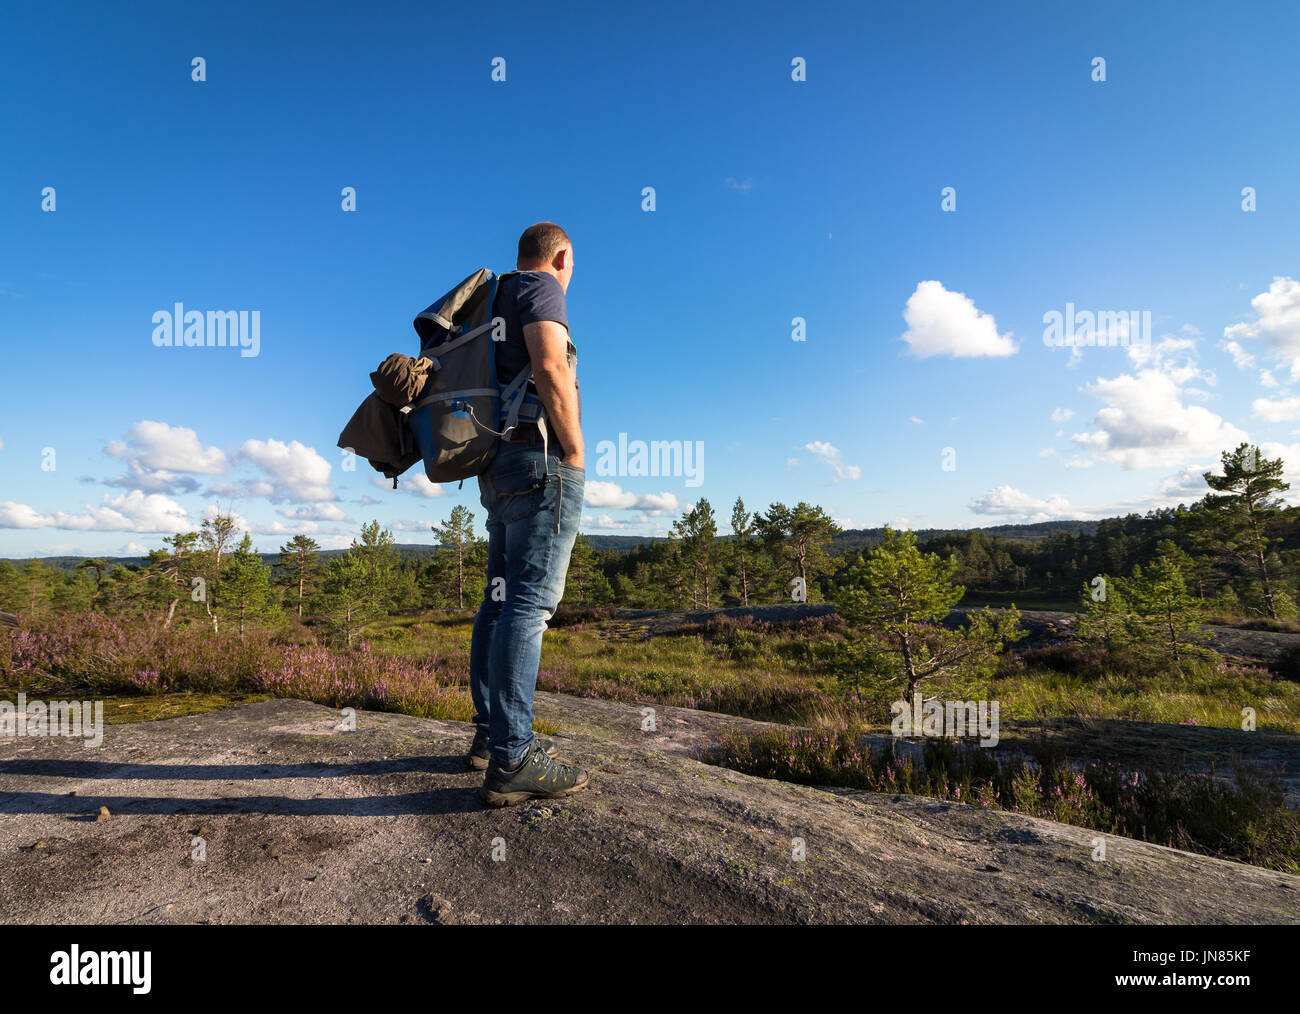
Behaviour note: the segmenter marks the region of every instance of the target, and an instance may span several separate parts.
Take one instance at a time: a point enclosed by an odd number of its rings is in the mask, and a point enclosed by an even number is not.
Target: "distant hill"
[[[941,536],[975,530],[991,537],[1023,542],[1036,542],[1059,532],[1075,534],[1094,534],[1099,521],[1050,521],[1031,524],[996,525],[977,529],[915,529],[915,533],[921,542]],[[883,528],[845,530],[834,538],[827,549],[833,555],[855,550],[878,543],[883,537]],[[665,537],[612,535],[593,533],[583,533],[594,549],[624,552],[649,543],[667,541]],[[399,544],[395,547],[403,558],[419,560],[431,556],[437,547],[432,544]],[[80,561],[93,557],[67,556],[37,557],[43,565],[54,569],[73,570]],[[144,557],[128,556],[124,557],[96,557],[111,565],[142,566]],[[262,561],[271,567],[279,563],[279,553],[261,553]],[[341,554],[345,550],[321,550],[320,557],[327,561]],[[0,558],[0,562],[8,562],[20,568],[31,558]]]
[[[639,536],[625,536],[582,533],[587,541],[596,550],[614,550],[624,552],[638,546],[645,545],[656,542],[666,541],[665,537]]]
[[[1037,542],[1059,533],[1066,533],[1074,535],[1093,535],[1099,525],[1098,521],[1063,520],[1027,524],[1011,524],[990,526],[976,529],[913,529],[919,543],[942,536],[977,531],[989,537],[1021,542]],[[834,554],[854,550],[875,544],[883,540],[884,528],[854,529],[842,532],[832,540],[828,551]]]

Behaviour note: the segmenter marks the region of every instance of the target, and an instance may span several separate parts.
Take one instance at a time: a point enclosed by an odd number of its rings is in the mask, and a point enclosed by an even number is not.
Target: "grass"
[[[549,631],[544,641],[537,686],[539,690],[612,700],[653,703],[721,712],[770,721],[798,721],[811,714],[841,715],[857,706],[843,693],[836,678],[796,664],[807,655],[809,639],[798,630],[742,629],[740,637],[720,638],[708,633],[691,632],[645,640],[610,639],[602,635],[605,626],[578,625]],[[399,655],[417,654],[438,659],[453,680],[468,682],[468,648],[473,617],[466,615],[445,614],[389,618],[367,630],[367,641],[377,653]]]
[[[1061,718],[1122,720],[1156,724],[1241,728],[1244,708],[1254,709],[1257,727],[1300,734],[1300,683],[1279,679],[1262,667],[1213,662],[1192,664],[1180,674],[1156,674],[1136,680],[1111,674],[1090,678],[1011,660],[983,690],[985,698],[1000,700],[1003,715],[1025,721],[1045,721]]]
[[[890,703],[900,692],[893,686],[846,687],[823,663],[817,644],[835,642],[835,624],[814,620],[785,626],[729,621],[649,640],[622,640],[604,636],[605,625],[571,627],[549,632],[544,642],[538,688],[572,695],[688,707],[789,724],[815,724],[849,720],[887,728]],[[1113,675],[1090,678],[1063,672],[1035,662],[1033,652],[1020,659],[1008,658],[993,678],[985,681],[940,680],[925,684],[927,695],[1000,701],[1002,719],[1030,723],[1061,719],[1108,720],[1240,729],[1243,708],[1254,708],[1258,729],[1300,733],[1300,683],[1279,679],[1262,667],[1215,663],[1191,665],[1185,674],[1155,674],[1137,681]],[[373,628],[366,634],[375,651],[429,654],[442,660],[453,678],[467,680],[471,620],[468,616],[398,617]]]
[[[1148,760],[1139,771],[1114,761],[1073,762],[1058,743],[1043,739],[1027,742],[1022,749],[991,751],[945,739],[924,739],[921,759],[906,755],[894,741],[878,745],[865,741],[861,728],[844,726],[817,730],[771,729],[750,736],[731,731],[703,760],[749,774],[805,784],[924,796],[966,804],[1017,812],[1291,873],[1300,873],[1300,813],[1287,804],[1275,770],[1236,762],[1228,765],[1227,772],[1190,770],[1186,765]]]
[[[254,693],[202,693],[181,691],[163,694],[95,697],[104,704],[104,724],[125,724],[191,716],[267,699],[269,695]],[[16,704],[18,690],[0,688],[0,699]]]

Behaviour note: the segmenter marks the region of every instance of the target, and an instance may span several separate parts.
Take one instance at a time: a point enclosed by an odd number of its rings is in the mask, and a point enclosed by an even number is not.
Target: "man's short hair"
[[[572,244],[568,236],[561,227],[551,222],[542,222],[531,226],[523,232],[519,240],[517,262],[519,266],[549,264],[560,250]]]

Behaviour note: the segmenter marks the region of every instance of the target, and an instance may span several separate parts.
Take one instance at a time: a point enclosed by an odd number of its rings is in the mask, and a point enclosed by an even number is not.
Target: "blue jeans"
[[[584,493],[585,471],[562,463],[554,452],[547,459],[540,442],[503,444],[492,464],[479,477],[481,501],[487,512],[488,548],[488,582],[473,628],[470,661],[470,678],[477,730],[487,733],[491,760],[512,768],[532,750],[533,705],[543,634],[562,596],[572,549],[578,532]]]

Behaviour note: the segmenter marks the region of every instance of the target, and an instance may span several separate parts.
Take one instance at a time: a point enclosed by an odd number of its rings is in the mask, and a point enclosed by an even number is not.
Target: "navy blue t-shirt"
[[[509,383],[521,370],[531,364],[523,333],[524,325],[548,320],[560,323],[568,330],[565,293],[558,279],[545,271],[524,271],[506,278],[500,283],[496,297],[494,316],[501,316],[505,322],[505,341],[495,343],[498,383]]]

